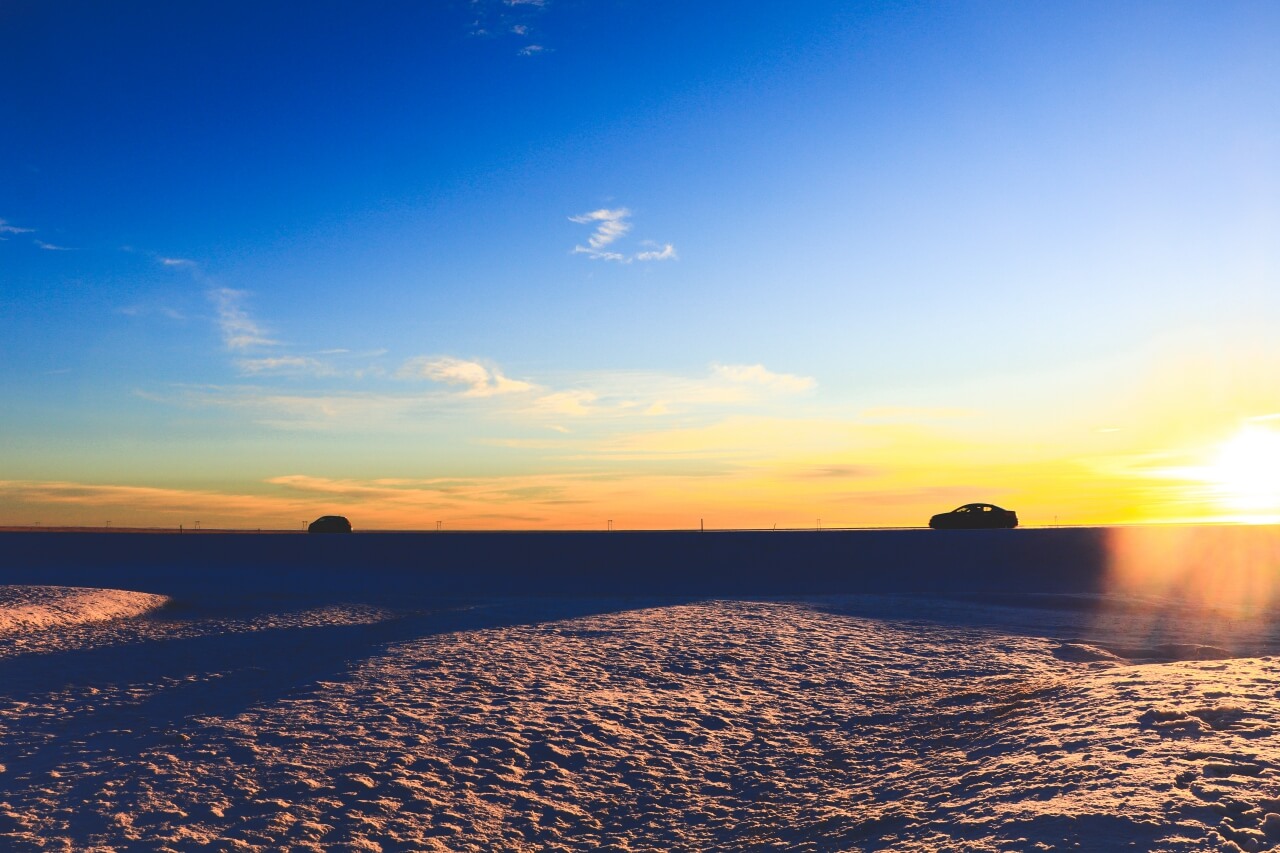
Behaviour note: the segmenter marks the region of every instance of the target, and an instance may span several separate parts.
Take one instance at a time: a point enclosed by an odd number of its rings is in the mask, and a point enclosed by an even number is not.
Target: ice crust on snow
[[[1135,619],[1132,602],[1093,610],[876,596],[775,600],[492,599],[461,601],[254,601],[249,590],[241,607],[180,601],[136,618],[66,623],[0,637],[0,843],[3,849],[191,850],[883,850],[1264,850],[1280,846],[1280,666],[1263,627],[1228,637],[1217,618]],[[17,608],[68,599],[69,592],[7,590]],[[1204,647],[1268,654],[1210,660]]]

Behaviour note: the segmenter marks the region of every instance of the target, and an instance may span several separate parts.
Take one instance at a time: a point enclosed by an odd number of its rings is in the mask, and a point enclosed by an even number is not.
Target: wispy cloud
[[[239,359],[236,363],[242,373],[253,375],[268,373],[306,373],[312,375],[326,375],[332,372],[320,361],[314,358],[303,356],[280,356],[249,359]]]
[[[515,37],[527,43],[515,51],[522,56],[532,56],[552,52],[544,44],[532,42],[534,31],[532,24],[540,18],[548,4],[545,0],[470,0],[470,5],[475,15],[470,30],[472,36],[483,38],[496,39]]]
[[[239,357],[233,362],[241,374],[263,382],[259,385],[177,385],[166,391],[137,391],[139,397],[171,405],[241,410],[255,423],[287,430],[352,430],[369,433],[421,430],[423,417],[476,400],[491,400],[486,412],[514,430],[548,429],[565,434],[568,421],[585,433],[600,434],[644,422],[647,429],[663,419],[686,425],[733,412],[773,412],[779,400],[816,386],[811,378],[773,372],[759,365],[714,366],[707,375],[692,377],[654,372],[630,372],[561,376],[548,383],[510,378],[492,364],[446,356],[422,356],[406,360],[394,374],[398,379],[427,381],[439,386],[429,392],[290,389],[273,388],[267,380],[272,377],[357,378],[386,375],[378,366],[367,370],[336,367],[325,354],[277,354]],[[242,323],[231,323],[226,335],[232,339],[246,336]],[[362,360],[382,353],[353,355]]]
[[[16,226],[11,224],[6,220],[0,218],[0,234],[15,234],[34,233],[35,229]]]
[[[209,408],[242,412],[254,423],[286,431],[330,431],[366,433],[410,429],[421,423],[418,417],[426,411],[424,400],[412,396],[351,392],[318,393],[314,392],[289,393],[268,387],[249,385],[192,385],[174,387],[163,392],[135,391],[135,396],[158,403],[194,409]]]
[[[713,374],[730,382],[751,385],[756,385],[783,393],[796,393],[810,390],[816,386],[816,381],[812,378],[770,371],[761,364],[753,365],[713,365]]]
[[[183,313],[169,306],[130,305],[118,309],[121,314],[132,317],[140,317],[152,315],[159,315],[174,321],[182,321],[187,318]]]
[[[574,387],[563,390],[554,390],[537,397],[527,406],[526,413],[533,418],[589,418],[601,421],[615,421],[642,418],[648,419],[755,406],[769,406],[780,397],[790,396],[813,389],[817,384],[814,378],[774,372],[758,365],[713,365],[706,376],[688,376],[642,371],[594,374],[568,377]]]
[[[591,259],[630,263],[634,261],[651,261],[672,260],[678,257],[674,246],[669,243],[660,245],[649,240],[642,243],[649,248],[633,253],[618,252],[613,245],[632,230],[631,212],[628,208],[602,209],[569,217],[570,221],[580,224],[594,225],[594,229],[584,245],[575,246],[572,253],[585,255]]]
[[[209,292],[209,298],[213,301],[217,314],[217,321],[220,328],[225,346],[232,350],[242,350],[260,346],[275,346],[278,342],[269,338],[266,333],[241,305],[247,295],[245,291],[228,288],[219,288]]]
[[[33,243],[40,249],[50,251],[74,251],[71,247],[60,246],[38,239],[33,239]]]
[[[863,464],[841,464],[820,466],[799,469],[792,475],[799,479],[860,479],[881,476],[885,473],[882,468]]]
[[[668,243],[658,248],[650,249],[636,253],[634,259],[640,261],[650,261],[673,260],[679,258],[673,245]]]
[[[596,393],[585,390],[571,390],[548,394],[537,398],[532,405],[532,409],[540,414],[578,416],[583,416],[593,414],[593,405],[598,398]]]
[[[587,246],[576,246],[574,252],[588,254],[594,257],[599,257],[605,254],[605,248],[630,231],[632,226],[627,220],[631,215],[630,209],[622,208],[617,209],[600,209],[590,212],[569,217],[570,221],[581,224],[595,224],[595,229],[587,241]]]
[[[41,513],[53,513],[55,518],[72,523],[100,523],[104,514],[122,524],[131,516],[148,525],[171,519],[175,528],[179,519],[204,518],[206,527],[216,526],[210,519],[221,517],[228,522],[246,526],[281,517],[315,516],[315,508],[299,496],[234,494],[196,490],[127,485],[91,484],[62,481],[0,481],[0,490],[6,494],[6,503],[32,509],[43,508]]]
[[[859,418],[872,421],[891,422],[920,422],[954,420],[974,417],[977,413],[975,410],[958,408],[914,406],[878,406],[862,410],[858,414]]]
[[[447,356],[421,356],[407,360],[398,373],[401,378],[423,379],[452,386],[466,386],[463,396],[474,397],[489,397],[498,395],[531,391],[536,387],[532,383],[508,378],[495,368],[490,368],[480,363]]]
[[[196,262],[190,259],[169,257],[157,256],[157,261],[167,267],[192,268],[196,266]]]

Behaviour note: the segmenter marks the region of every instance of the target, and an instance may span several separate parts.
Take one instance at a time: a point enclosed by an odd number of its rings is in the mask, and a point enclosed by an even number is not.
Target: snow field
[[[1280,846],[1280,779],[1277,775],[1280,661],[1265,657],[1136,664],[1087,638],[1056,639],[1013,630],[993,610],[989,625],[873,615],[885,602],[867,597],[805,601],[705,601],[655,605],[621,601],[490,601],[404,608],[351,604],[220,613],[171,607],[140,618],[82,624],[0,639],[0,846],[15,850],[673,850],[1033,850],[1262,850]]]

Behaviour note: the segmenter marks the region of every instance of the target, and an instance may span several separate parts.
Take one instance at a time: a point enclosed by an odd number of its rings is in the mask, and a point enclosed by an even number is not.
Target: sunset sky
[[[913,526],[961,503],[986,500],[1017,510],[1024,524],[1280,519],[1280,4],[1268,2],[927,3],[473,0],[391,3],[81,3],[17,0],[0,9],[0,523],[295,528],[323,513],[345,513],[357,529],[621,528]]]

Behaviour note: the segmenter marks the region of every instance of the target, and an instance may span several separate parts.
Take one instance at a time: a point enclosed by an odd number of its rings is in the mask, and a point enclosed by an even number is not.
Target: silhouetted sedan
[[[934,529],[969,529],[1014,528],[1018,525],[1017,513],[989,504],[973,503],[964,505],[950,512],[934,515],[930,520],[929,526]]]
[[[348,519],[342,516],[324,516],[317,519],[308,526],[308,533],[352,533],[352,528]]]

